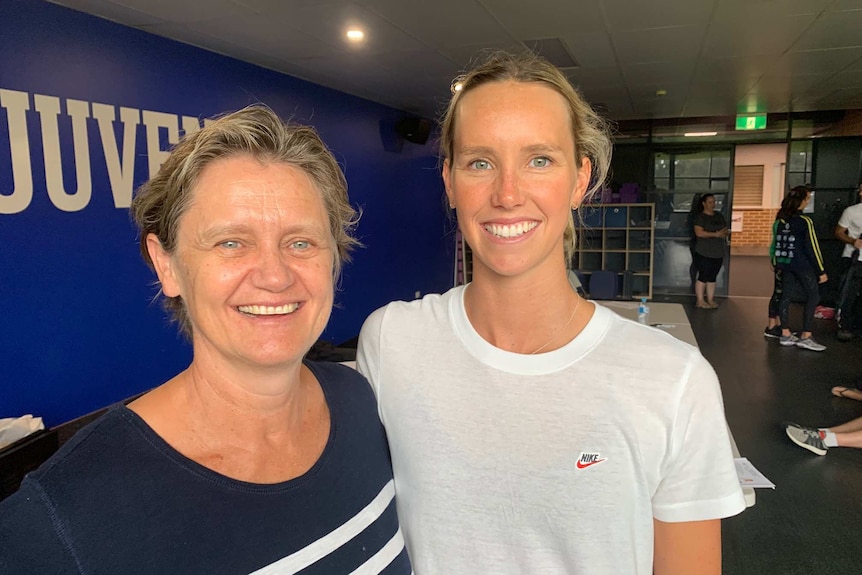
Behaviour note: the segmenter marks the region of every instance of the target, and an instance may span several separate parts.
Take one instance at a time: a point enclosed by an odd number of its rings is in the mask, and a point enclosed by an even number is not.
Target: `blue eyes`
[[[218,243],[218,247],[222,248],[229,251],[233,251],[243,247],[242,241],[234,240],[226,240]],[[306,240],[296,240],[289,244],[290,249],[301,251],[305,251],[311,248],[312,246],[311,242]]]
[[[544,156],[541,156],[530,159],[528,166],[532,168],[544,168],[548,167],[552,164],[552,160],[549,158]],[[479,159],[481,160],[475,160],[469,163],[469,167],[475,170],[480,170],[480,171],[493,169],[490,161]]]
[[[534,167],[540,168],[547,167],[551,163],[550,159],[546,157],[538,157],[531,160],[529,166]]]

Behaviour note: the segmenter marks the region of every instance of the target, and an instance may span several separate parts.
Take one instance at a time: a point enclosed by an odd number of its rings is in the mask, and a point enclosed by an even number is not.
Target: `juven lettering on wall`
[[[65,99],[66,114],[71,120],[77,188],[71,191],[65,189],[62,170],[59,122],[61,112],[60,97],[32,94],[33,108],[39,116],[41,131],[47,193],[53,205],[61,211],[74,212],[87,208],[92,194],[89,124],[86,119],[94,118],[98,126],[115,207],[128,208],[132,200],[135,159],[144,154],[136,154],[136,137],[139,124],[144,124],[146,136],[146,152],[150,178],[154,175],[168,155],[160,146],[160,130],[166,130],[168,144],[175,144],[179,140],[180,126],[186,134],[200,130],[199,118],[125,107],[119,107],[119,121],[122,125],[122,153],[112,124],[118,119],[116,106],[71,99]],[[13,185],[11,192],[0,189],[0,214],[15,214],[26,210],[33,198],[34,186],[26,112],[32,108],[30,93],[0,88],[0,106],[7,114]]]

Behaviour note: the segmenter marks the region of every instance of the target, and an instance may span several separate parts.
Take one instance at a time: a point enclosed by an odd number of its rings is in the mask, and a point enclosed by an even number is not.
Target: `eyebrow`
[[[206,243],[217,239],[235,235],[252,235],[255,233],[253,227],[243,224],[225,224],[207,228],[197,234],[197,241]],[[284,231],[285,235],[299,234],[311,237],[326,236],[329,228],[322,228],[316,225],[303,223],[297,223],[287,227]]]
[[[522,151],[529,153],[562,153],[563,149],[559,146],[547,144],[533,144],[523,148]],[[493,148],[482,146],[467,146],[457,152],[464,155],[492,155],[494,151]]]

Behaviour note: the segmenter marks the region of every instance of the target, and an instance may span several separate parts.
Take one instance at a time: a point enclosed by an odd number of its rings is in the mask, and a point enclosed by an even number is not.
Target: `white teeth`
[[[280,306],[261,306],[257,305],[243,306],[239,306],[238,309],[241,312],[253,315],[284,315],[292,313],[298,308],[298,303],[289,304]]]
[[[538,224],[538,222],[533,221],[529,222],[522,222],[511,225],[485,224],[485,229],[493,235],[502,238],[513,238],[524,234],[535,228]]]

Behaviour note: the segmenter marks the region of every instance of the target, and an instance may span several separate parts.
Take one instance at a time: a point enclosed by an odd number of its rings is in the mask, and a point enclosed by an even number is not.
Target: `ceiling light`
[[[713,131],[711,132],[688,132],[684,133],[685,138],[686,137],[703,137],[716,136],[717,132]]]
[[[357,29],[351,29],[346,32],[346,37],[350,40],[354,42],[358,42],[364,40],[364,31]]]
[[[667,94],[667,91],[663,89],[658,89],[660,90],[656,90],[655,95],[659,97],[668,95]]]

